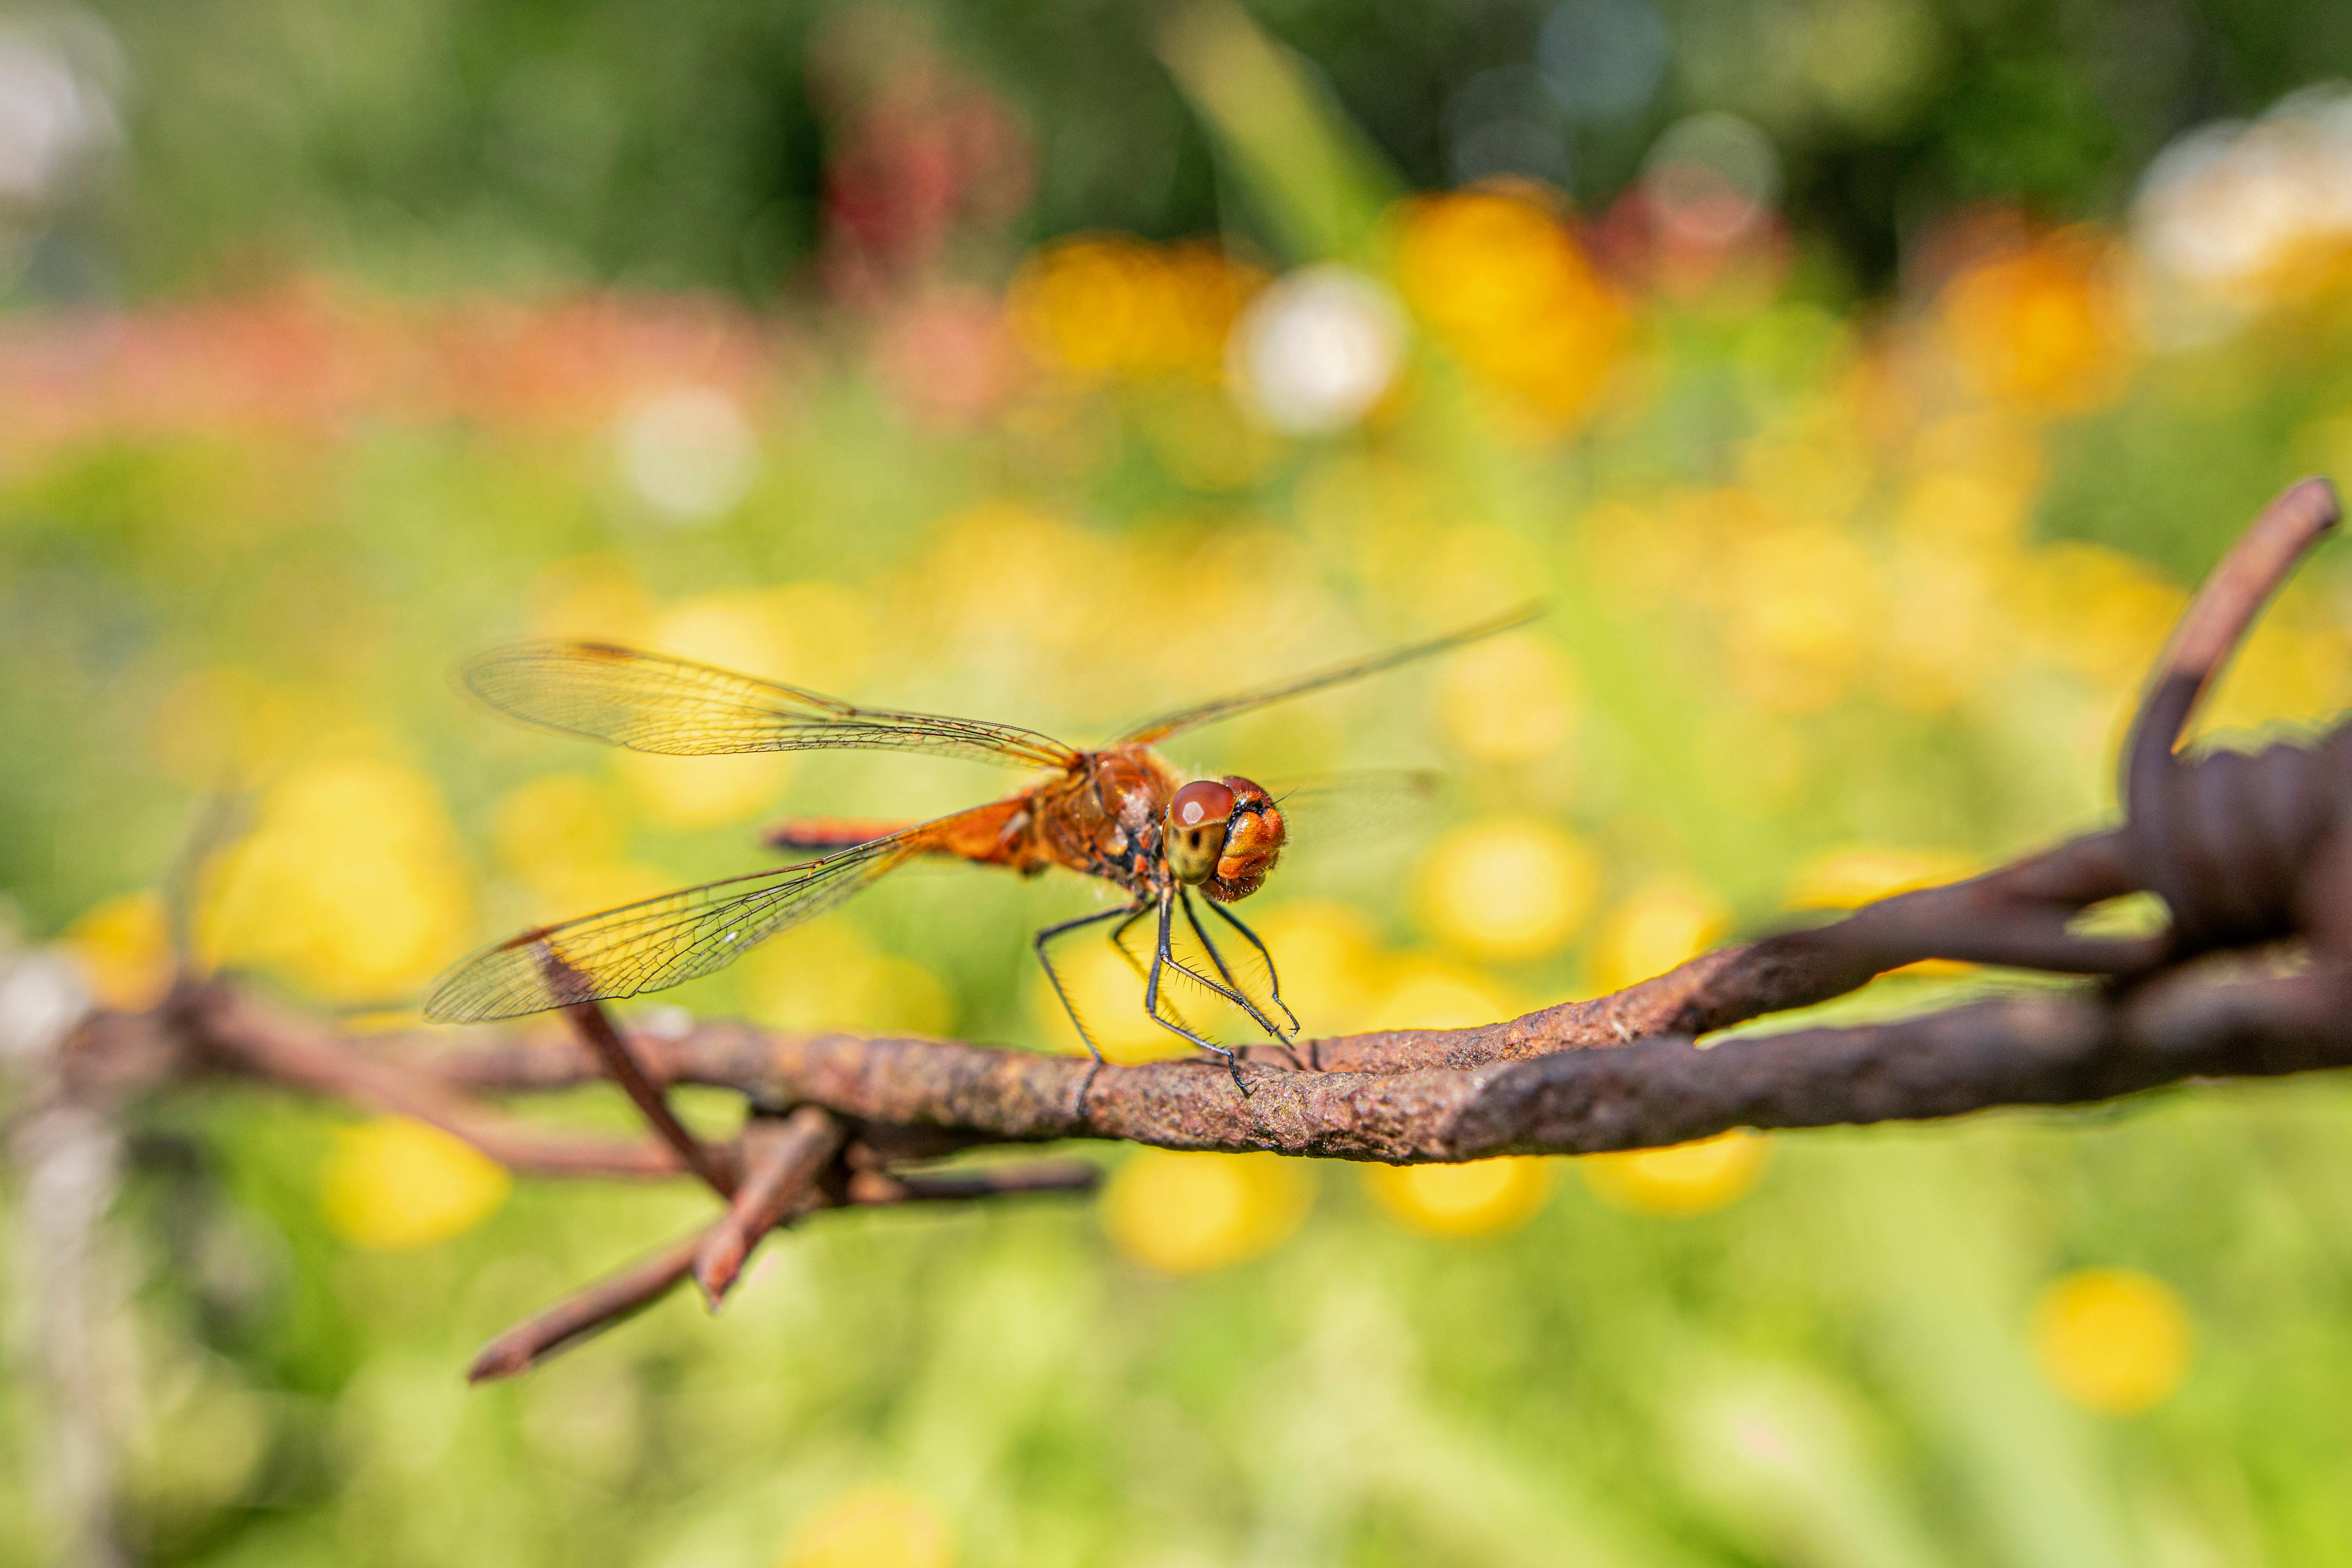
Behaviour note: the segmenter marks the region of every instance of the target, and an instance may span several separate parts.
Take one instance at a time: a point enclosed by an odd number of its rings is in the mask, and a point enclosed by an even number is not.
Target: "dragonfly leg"
[[[1148,906],[1139,900],[1121,922],[1110,931],[1108,940],[1132,970],[1139,980],[1147,978],[1146,965],[1125,942],[1125,934],[1142,915]]]
[[[1278,973],[1269,950],[1256,933],[1223,905],[1209,900],[1209,909],[1234,927],[1258,952],[1265,965],[1272,991],[1272,1000],[1289,1021],[1291,1029],[1295,1034],[1303,1028],[1295,1014],[1280,995]]]
[[[1237,989],[1238,984],[1187,905],[1184,911],[1198,936],[1228,984],[1204,975],[1173,952],[1171,944],[1164,953],[1167,964],[1213,994],[1219,996],[1245,1012],[1268,1029],[1278,1041],[1284,1037],[1254,1008],[1252,1000]],[[1181,1020],[1182,1016],[1171,1003],[1167,1016]],[[1139,966],[1139,976],[1144,973]]]
[[[1177,890],[1185,918],[1229,989],[1220,988],[1228,998],[1235,1002],[1286,1052],[1292,1043],[1281,1028],[1248,996],[1199,919],[1188,889],[1180,886]],[[1197,980],[1206,981],[1180,962],[1178,966]],[[1277,982],[1275,1001],[1280,1005]],[[1295,1016],[1291,1026],[1297,1027]],[[1269,959],[1269,975],[1273,971]]]
[[[1230,986],[1208,977],[1174,954],[1171,948],[1163,954],[1168,965],[1212,994],[1222,997],[1244,1011],[1263,1028],[1290,1059],[1295,1068],[1306,1070],[1289,1039],[1238,986],[1238,981]],[[1229,967],[1187,903],[1185,916],[1219,970],[1228,982],[1234,980]],[[1181,1031],[1190,1038],[1199,1038],[1187,1029]]]
[[[1095,911],[1037,931],[1033,940],[1034,950],[1068,1017],[1077,1030],[1097,1067],[1105,1060],[1091,1033],[1070,999],[1047,950],[1049,942],[1061,936],[1107,920],[1126,916],[1129,922],[1145,909],[1144,901],[1139,899],[1128,906]]]
[[[1126,933],[1143,914],[1156,906],[1147,903],[1139,906],[1109,933],[1109,942],[1139,983],[1149,983],[1150,967],[1146,958],[1138,954],[1125,941]],[[1163,1016],[1182,1024],[1186,1019],[1171,999],[1166,1005]]]
[[[1238,1057],[1233,1051],[1160,1015],[1158,1002],[1160,984],[1164,968],[1171,964],[1189,974],[1192,973],[1172,958],[1171,945],[1174,903],[1173,895],[1163,895],[1159,905],[1158,939],[1146,990],[1145,1011],[1152,1022],[1224,1058],[1237,1091],[1246,1098],[1248,1091],[1238,1071]]]

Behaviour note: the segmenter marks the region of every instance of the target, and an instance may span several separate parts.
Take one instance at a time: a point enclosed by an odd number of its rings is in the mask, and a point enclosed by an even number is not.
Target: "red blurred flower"
[[[917,21],[900,13],[867,7],[846,12],[828,25],[812,50],[812,96],[834,129],[824,196],[823,273],[835,295],[852,300],[875,300],[939,273],[959,242],[992,238],[1026,205],[1034,184],[1034,155],[1013,110],[991,90],[938,57]]]

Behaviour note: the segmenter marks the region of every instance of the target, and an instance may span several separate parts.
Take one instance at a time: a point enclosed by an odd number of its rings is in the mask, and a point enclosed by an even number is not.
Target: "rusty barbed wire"
[[[2123,760],[2123,820],[1970,879],[1884,899],[1832,923],[1723,948],[1614,994],[1469,1029],[1383,1031],[1301,1043],[1303,1067],[1264,1047],[1245,1052],[1246,1095],[1214,1064],[1187,1061],[1119,1067],[938,1039],[777,1034],[719,1020],[625,1036],[595,1005],[569,1010],[570,1033],[538,1026],[462,1046],[424,1033],[361,1044],[225,979],[188,977],[151,1013],[93,1013],[66,1037],[54,1077],[57,1101],[111,1113],[137,1092],[223,1074],[425,1119],[518,1172],[551,1176],[697,1177],[728,1205],[715,1222],[497,1338],[473,1364],[475,1381],[515,1374],[696,1279],[714,1310],[762,1237],[825,1209],[1088,1190],[1099,1167],[1066,1159],[933,1172],[908,1168],[985,1145],[1087,1139],[1404,1163],[1665,1146],[1738,1127],[1779,1129],[1947,1117],[1991,1108],[2090,1102],[2193,1078],[2267,1076],[2352,1065],[2352,722],[2313,741],[2183,758],[2177,746],[2199,701],[2279,584],[2341,515],[2333,487],[2315,478],[2291,487],[2264,510],[2200,591],[2153,672]],[[1929,958],[2082,976],[2077,986],[1985,998],[1891,1022],[1732,1037],[1702,1047],[1699,1037],[1845,994],[1885,972]],[[640,1141],[592,1137],[527,1124],[496,1109],[490,1097],[548,1091],[605,1078],[624,1087],[656,1135]],[[667,1089],[683,1083],[726,1087],[747,1101],[744,1129],[722,1143],[698,1139],[667,1109]],[[2079,929],[2093,907],[2137,892],[2162,899],[2169,922],[2148,936],[2105,937]]]

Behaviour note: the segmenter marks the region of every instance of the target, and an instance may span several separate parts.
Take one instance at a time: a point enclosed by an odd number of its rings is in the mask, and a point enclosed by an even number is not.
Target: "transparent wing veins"
[[[465,960],[438,980],[423,1005],[426,1017],[451,1023],[485,1022],[663,989],[714,972],[771,936],[836,907],[919,851],[919,826],[808,862],[709,883],[525,932]]]
[[[520,645],[486,653],[460,667],[460,679],[476,697],[502,713],[533,727],[601,741],[635,751],[677,755],[705,755],[792,750],[866,749],[950,756],[1022,767],[1067,767],[1077,752],[1058,741],[1018,727],[932,714],[862,708],[820,693],[748,677],[690,660],[593,641],[556,641]]]
[[[1541,605],[1528,605],[1430,641],[1402,647],[1345,665],[1266,687],[1217,700],[1164,716],[1136,728],[1120,738],[1122,743],[1152,744],[1175,734],[1286,700],[1363,678],[1528,624],[1544,613]]]

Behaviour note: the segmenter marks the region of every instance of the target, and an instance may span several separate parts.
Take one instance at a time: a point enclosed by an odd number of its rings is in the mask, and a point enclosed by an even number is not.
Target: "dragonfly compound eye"
[[[1202,779],[1181,787],[1171,801],[1165,819],[1164,851],[1171,871],[1181,883],[1200,884],[1214,875],[1236,803],[1235,792],[1222,782]]]

